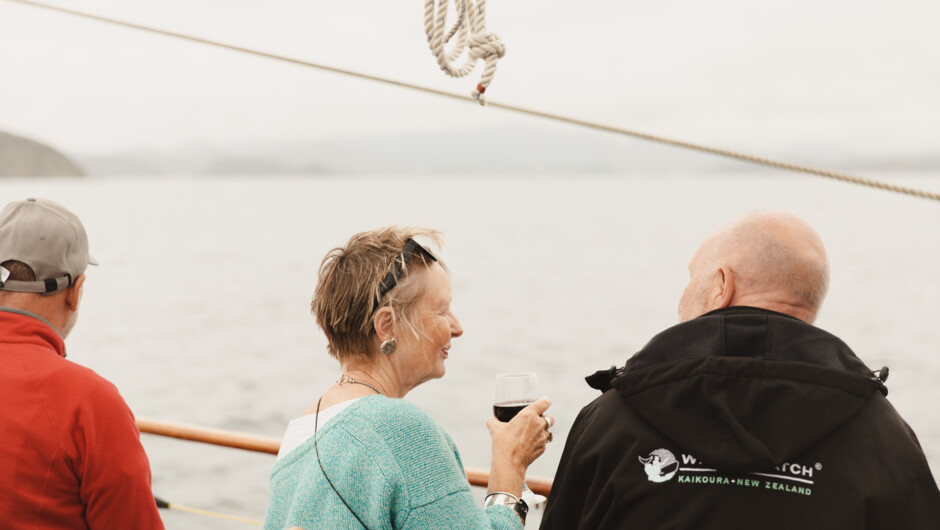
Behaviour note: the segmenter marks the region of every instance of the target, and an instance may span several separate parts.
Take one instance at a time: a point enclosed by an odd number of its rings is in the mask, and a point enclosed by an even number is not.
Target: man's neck
[[[756,307],[788,315],[810,324],[814,323],[816,316],[816,311],[790,301],[782,297],[760,296],[743,296],[741,297],[736,297],[729,303],[729,307],[736,306],[743,306]]]

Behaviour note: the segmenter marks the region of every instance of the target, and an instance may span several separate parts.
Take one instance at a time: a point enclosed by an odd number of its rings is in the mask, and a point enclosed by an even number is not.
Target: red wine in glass
[[[537,378],[535,373],[531,372],[507,373],[498,374],[496,378],[496,388],[493,409],[495,417],[502,422],[508,422],[527,406],[537,400],[539,396],[537,385]],[[545,502],[546,498],[531,491],[527,485],[523,483],[522,498],[531,508]]]
[[[532,402],[526,402],[512,401],[510,402],[503,402],[494,404],[493,408],[495,417],[501,422],[508,422],[513,418],[527,406]]]

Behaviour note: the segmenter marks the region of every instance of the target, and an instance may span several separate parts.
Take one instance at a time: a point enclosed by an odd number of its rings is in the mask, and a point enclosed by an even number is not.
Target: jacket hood
[[[797,456],[856,414],[877,392],[888,393],[882,382],[838,337],[791,317],[762,309],[736,307],[715,311],[661,332],[627,362],[610,381],[611,386],[647,423],[680,448],[693,449],[704,464],[730,472],[769,468]]]

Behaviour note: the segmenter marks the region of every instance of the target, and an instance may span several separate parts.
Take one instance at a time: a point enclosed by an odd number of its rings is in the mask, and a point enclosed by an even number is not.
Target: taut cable
[[[940,202],[940,193],[933,192],[892,184],[854,175],[761,157],[630,130],[618,127],[500,103],[488,102],[489,106],[575,125],[702,152],[759,165],[820,176],[840,181],[908,195]],[[478,97],[469,97],[449,92],[386,78],[237,46],[118,20],[50,5],[30,0],[5,0],[11,2],[38,7],[152,33],[168,36],[221,48],[345,75],[466,101],[478,101]],[[455,26],[451,33],[460,29]]]
[[[263,521],[207,510],[170,503],[158,497],[154,497],[158,508],[163,509],[163,508],[195,514],[214,518],[249,524],[257,526],[263,526]]]

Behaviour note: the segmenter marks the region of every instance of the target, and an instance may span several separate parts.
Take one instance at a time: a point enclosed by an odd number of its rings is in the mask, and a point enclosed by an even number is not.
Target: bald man
[[[582,410],[571,429],[542,522],[541,529],[827,529],[940,529],[940,493],[914,433],[885,398],[887,370],[873,372],[839,339],[813,325],[828,286],[828,266],[824,247],[818,234],[800,218],[784,212],[765,212],[746,216],[718,230],[703,243],[689,263],[690,280],[679,302],[680,324],[661,332],[622,366],[588,376],[588,383],[604,393]]]

